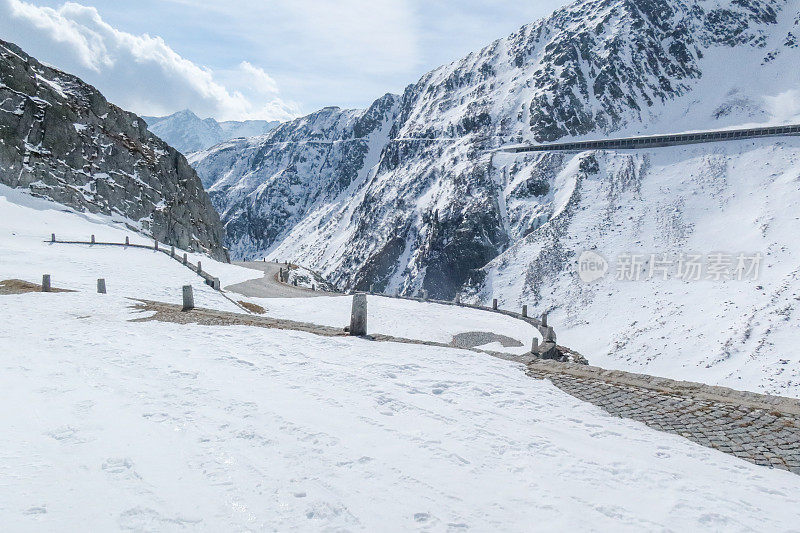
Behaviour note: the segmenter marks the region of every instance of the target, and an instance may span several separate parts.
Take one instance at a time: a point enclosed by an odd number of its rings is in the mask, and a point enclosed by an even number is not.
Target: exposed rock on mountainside
[[[642,369],[646,372],[737,387],[744,379],[768,392],[800,394],[800,358],[794,332],[800,294],[796,237],[800,232],[800,138],[766,139],[636,151],[547,152],[513,155],[490,152],[501,144],[718,129],[733,126],[800,123],[800,14],[797,2],[786,0],[586,0],[572,4],[457,62],[432,71],[400,96],[386,96],[368,112],[329,109],[286,124],[263,138],[229,143],[197,155],[192,161],[220,209],[234,255],[291,259],[316,269],[343,289],[375,287],[386,292],[418,293],[424,287],[432,297],[486,302],[498,297],[501,306],[513,309],[527,303],[530,313],[550,312],[561,340],[603,366]],[[674,259],[682,253],[762,253],[761,279],[687,282],[678,279],[617,282],[613,263],[605,279],[586,285],[576,275],[577,257],[588,248],[612,261],[622,253],[665,254]],[[370,113],[381,126],[355,128]]]
[[[134,228],[151,234],[160,241],[190,250],[205,251],[220,260],[228,255],[222,244],[222,226],[197,175],[182,155],[148,131],[144,120],[111,104],[95,89],[73,76],[41,64],[11,43],[0,41],[0,182],[12,187],[26,188],[32,193],[77,209],[119,216]]]
[[[184,154],[204,150],[222,142],[238,138],[251,137],[265,134],[272,130],[281,123],[277,121],[254,120],[242,121],[228,121],[218,122],[212,118],[201,119],[191,111],[187,109],[165,117],[141,117],[146,121],[150,131]]]
[[[541,142],[560,138],[680,131],[787,120],[780,104],[796,92],[798,49],[791,38],[797,31],[797,7],[787,0],[587,0],[569,5],[468,57],[428,73],[401,96],[386,95],[366,111],[328,109],[282,125],[262,138],[230,142],[194,155],[191,161],[206,184],[226,226],[228,242],[235,256],[292,258],[323,272],[341,288],[374,286],[389,292],[414,293],[425,287],[433,297],[452,298],[465,283],[479,284],[483,267],[524,236],[559,232],[552,220],[571,182],[586,170],[558,153],[542,156],[533,165],[494,160],[489,150],[507,142]],[[563,266],[568,263],[554,255],[547,260]]]

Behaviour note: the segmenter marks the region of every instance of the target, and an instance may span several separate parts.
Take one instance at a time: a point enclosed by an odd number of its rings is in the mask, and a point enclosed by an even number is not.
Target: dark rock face
[[[375,285],[385,291],[417,295],[424,287],[433,298],[451,298],[471,279],[473,284],[484,277],[480,269],[521,239],[547,236],[563,183],[600,172],[597,160],[582,160],[580,168],[564,168],[562,154],[541,154],[533,160],[511,162],[490,151],[505,143],[548,141],[591,133],[601,137],[626,128],[645,127],[674,101],[691,93],[703,77],[703,58],[710,49],[762,49],[788,0],[586,0],[572,4],[461,60],[428,73],[398,96],[386,95],[365,112],[328,108],[281,126],[263,138],[220,145],[191,159],[221,212],[232,254],[244,258],[270,253],[279,258],[293,258],[320,271],[343,289]],[[564,265],[556,241],[548,270]]]
[[[149,233],[162,242],[186,249],[206,252],[218,259],[226,259],[227,253],[222,244],[222,226],[198,177],[182,155],[149,132],[143,120],[110,104],[97,90],[73,76],[41,64],[11,43],[0,41],[0,182],[11,187],[26,188],[32,193],[80,210],[122,217],[134,228]]]

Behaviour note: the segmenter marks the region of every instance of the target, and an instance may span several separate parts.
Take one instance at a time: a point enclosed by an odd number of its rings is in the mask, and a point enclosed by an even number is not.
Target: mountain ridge
[[[188,108],[169,115],[160,117],[149,116],[141,117],[148,123],[148,129],[185,155],[206,149],[229,140],[266,134],[279,125],[279,121],[254,120],[238,121],[223,121],[219,122],[213,118],[201,119]]]
[[[234,156],[246,143],[209,150],[191,157],[228,229],[228,241],[236,256],[249,257],[263,253],[291,254],[333,275],[341,288],[375,286],[412,293],[424,287],[433,295],[451,298],[471,275],[527,231],[535,231],[536,214],[526,215],[533,224],[523,229],[513,228],[521,221],[503,221],[505,213],[497,192],[503,178],[483,154],[507,142],[540,142],[562,138],[583,139],[597,133],[639,134],[691,129],[692,125],[721,127],[751,122],[768,123],[774,119],[758,91],[764,86],[728,88],[713,81],[723,68],[736,70],[714,56],[734,47],[753,52],[761,63],[773,65],[793,50],[789,45],[770,49],[776,37],[792,35],[797,18],[777,17],[784,0],[652,0],[641,4],[624,0],[585,0],[571,4],[462,59],[429,72],[394,99],[398,103],[375,169],[366,166],[363,150],[308,152],[280,143],[319,140],[377,142],[352,129],[327,138],[325,124],[309,125],[320,117],[365,115],[368,111],[327,109],[287,123],[254,144],[259,144],[261,155],[245,165]],[[317,225],[330,224],[332,205],[314,207],[315,199],[329,198],[332,167],[341,175],[371,174],[363,199],[339,198],[339,222],[322,234]],[[461,191],[412,210],[414,222],[394,216],[405,199],[380,200],[399,181],[408,191],[421,191],[432,183]],[[374,197],[381,203],[380,240],[362,226],[370,217],[367,204],[344,209],[345,203]],[[308,194],[289,190],[283,182],[299,165]],[[362,246],[343,249],[334,236],[343,230]],[[293,207],[271,210],[260,204],[270,189],[276,194],[269,204]],[[691,98],[699,89],[712,97],[698,103]],[[345,222],[345,211],[365,217]],[[261,233],[266,218],[274,229]],[[439,139],[443,142],[410,141],[414,138]],[[438,227],[431,224],[438,211]]]

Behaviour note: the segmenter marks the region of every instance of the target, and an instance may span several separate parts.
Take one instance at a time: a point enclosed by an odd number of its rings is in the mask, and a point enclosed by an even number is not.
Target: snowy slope
[[[554,162],[547,154],[527,157],[496,156],[496,164],[518,165],[518,173],[527,174],[549,158],[556,191],[534,203],[515,203],[511,209],[520,220],[541,225],[539,230],[528,235],[484,268],[474,288],[473,299],[499,298],[504,306],[514,308],[526,302],[538,311],[551,310],[561,342],[587,355],[593,364],[786,395],[800,396],[800,350],[797,345],[800,301],[800,250],[796,244],[800,230],[800,137],[781,140],[740,141],[715,145],[566,155]],[[653,255],[675,261],[683,254],[709,255],[715,253],[763,255],[756,279],[710,281],[705,270],[700,281],[677,279],[677,264],[672,264],[666,282],[659,273],[650,278],[647,264],[640,281],[618,281],[614,261],[627,254],[640,254],[645,262]],[[609,272],[601,282],[589,284],[580,280],[577,263],[584,250],[593,250],[611,262]],[[574,178],[569,184],[557,182],[564,173]],[[563,206],[553,197],[562,194]]]
[[[495,296],[510,310],[527,303],[538,312],[552,310],[560,341],[586,355],[592,363],[781,394],[800,395],[800,353],[796,341],[798,271],[796,214],[800,149],[797,138],[733,142],[634,152],[543,153],[534,155],[491,154],[500,144],[715,129],[735,126],[800,122],[800,10],[796,2],[781,0],[656,0],[645,2],[586,0],[576,2],[461,60],[432,71],[406,90],[386,116],[388,135],[369,138],[383,145],[357,157],[321,144],[328,130],[306,128],[323,113],[288,123],[265,137],[217,147],[192,159],[222,216],[232,253],[241,257],[291,258],[324,274],[341,288],[369,288],[446,298],[456,295],[487,304]],[[751,283],[646,283],[583,285],[576,279],[574,264],[584,249],[594,249],[610,258],[623,253],[763,253],[766,267],[762,278]],[[362,112],[329,110],[324,120],[341,122]],[[336,132],[336,140],[358,137],[352,128]],[[348,188],[330,186],[342,175],[348,176]]]
[[[131,232],[124,223],[102,215],[92,215],[72,212],[55,203],[35,198],[23,192],[0,185],[0,232],[5,236],[0,244],[0,279],[18,279],[39,283],[43,274],[50,274],[55,287],[94,292],[97,278],[104,278],[110,295],[180,304],[182,285],[194,286],[196,306],[224,311],[243,312],[234,303],[211,289],[193,272],[161,253],[147,250],[85,245],[49,244],[49,235],[55,231],[59,240],[88,240],[94,234],[98,242],[124,242],[127,236],[133,244],[151,244],[151,240]],[[479,348],[519,355],[529,352],[534,338],[543,341],[538,331],[526,322],[485,311],[371,296],[368,303],[368,332],[408,339],[450,343],[456,334],[470,332],[486,332],[504,336],[516,342],[508,341],[506,347],[495,341]],[[265,299],[247,297],[228,291],[227,298],[257,304],[265,309],[265,316],[339,328],[349,325],[352,297]],[[223,287],[261,277],[259,271],[216,261],[206,256],[189,253],[190,262],[202,261],[204,271],[220,278]]]
[[[5,188],[0,199],[0,276],[35,280],[44,268],[53,273],[55,285],[81,289],[73,293],[2,295],[0,398],[0,450],[0,522],[10,531],[62,530],[79,524],[87,530],[461,530],[711,531],[792,530],[799,520],[800,476],[760,467],[631,421],[614,418],[559,391],[547,382],[529,379],[519,365],[467,351],[316,336],[293,331],[129,321],[144,316],[132,310],[125,294],[170,298],[186,271],[158,253],[43,244],[37,235],[58,223],[61,233],[94,233],[106,240],[126,234],[106,218],[55,211],[53,205]],[[94,294],[93,280],[101,272],[109,277],[109,295]],[[211,307],[227,304],[197,283],[201,302]],[[227,279],[234,282],[244,269],[209,261],[209,268],[228,266]],[[419,317],[411,314],[394,317],[404,324]]]
[[[505,190],[499,183],[510,180],[526,181],[532,176],[490,163],[488,150],[509,143],[726,128],[738,125],[800,122],[800,74],[794,66],[799,60],[800,12],[795,2],[784,0],[654,0],[646,3],[621,0],[584,0],[572,4],[465,58],[430,72],[399,96],[381,98],[367,111],[327,109],[284,125],[264,137],[222,145],[196,155],[191,161],[211,194],[225,224],[229,246],[236,257],[292,257],[329,276],[341,288],[371,286],[414,294],[424,287],[433,296],[451,298],[472,275],[534,227],[513,218],[506,205],[539,189]],[[386,136],[362,127],[352,118],[386,109],[387,98],[395,101],[391,112],[378,113],[386,122]],[[535,169],[548,180],[546,167]]]
[[[204,150],[223,142],[236,138],[251,137],[265,134],[276,127],[280,122],[258,120],[217,122],[214,118],[201,119],[190,110],[186,109],[167,116],[159,117],[143,117],[147,124],[149,130],[182,153],[187,155],[193,152]]]

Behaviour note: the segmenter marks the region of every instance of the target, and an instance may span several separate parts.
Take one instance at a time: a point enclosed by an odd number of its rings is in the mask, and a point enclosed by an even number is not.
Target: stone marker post
[[[172,247],[171,245],[170,256],[170,257],[174,258],[175,256],[175,249],[174,244]]]
[[[541,325],[544,327],[548,327],[547,320],[547,314],[546,312],[542,314],[541,321]]]
[[[159,250],[159,243],[156,239],[154,242],[154,250],[157,251]]]
[[[535,354],[538,350],[539,345],[539,341],[538,337],[534,337],[532,343],[532,348],[531,352]]]
[[[107,293],[106,288],[106,284],[105,279],[101,278],[97,279],[97,293],[100,294],[105,294]]]
[[[311,289],[312,291],[316,291],[316,287],[313,283]]]
[[[96,240],[95,241],[95,236],[93,233],[91,236],[91,244],[95,244]]]
[[[127,236],[126,236],[125,240],[125,244],[127,247],[130,243],[129,237]]]
[[[55,233],[52,233],[51,236],[51,242],[55,242],[56,241],[56,237]]]
[[[424,289],[422,291],[422,300],[427,301],[428,299],[428,291]]]
[[[194,307],[193,290],[191,285],[184,285],[183,288],[183,311],[188,311],[195,308]]]
[[[201,261],[198,261],[197,266],[197,273],[200,274],[202,273],[202,268]]]
[[[492,303],[492,308],[493,310],[497,310],[498,308],[498,300],[495,298]]]
[[[42,292],[51,292],[51,276],[48,274],[44,274],[42,278]]]
[[[522,308],[522,317],[528,317],[528,307],[527,305],[523,305]]]
[[[350,335],[355,336],[365,336],[367,333],[367,295],[363,293],[358,293],[353,295],[352,309],[351,314],[351,319],[349,331]]]
[[[188,263],[188,258],[186,253],[183,254],[183,259],[182,261],[184,265],[187,265]]]

